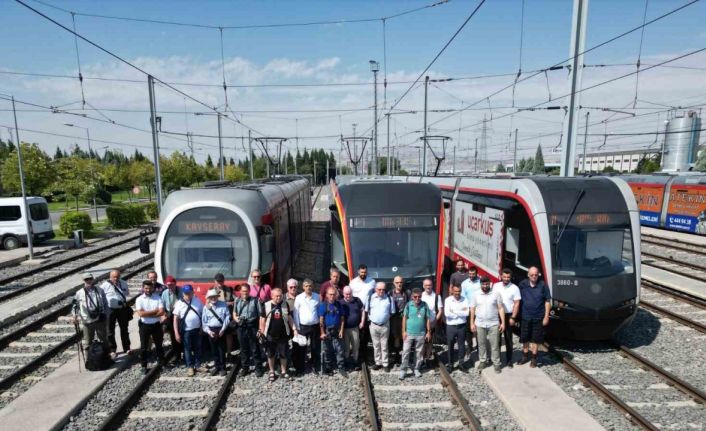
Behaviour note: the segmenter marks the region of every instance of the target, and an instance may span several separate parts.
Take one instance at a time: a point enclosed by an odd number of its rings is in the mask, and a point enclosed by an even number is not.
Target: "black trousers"
[[[176,340],[175,332],[173,326],[173,316],[171,316],[162,323],[163,332],[168,334],[170,341],[172,350],[174,353],[174,362],[180,362],[183,351],[183,345]]]
[[[161,361],[164,356],[163,345],[163,336],[162,327],[159,322],[150,324],[139,322],[139,331],[141,347],[140,358],[142,367],[147,367],[147,361],[149,341],[150,337],[154,343],[157,356],[157,359]]]
[[[317,370],[321,368],[321,349],[320,328],[318,324],[314,325],[300,325],[300,334],[304,336],[309,340],[309,344],[311,351],[311,357],[308,362],[311,367]],[[299,358],[295,363],[302,367],[307,363],[306,358],[306,348],[297,349],[296,353],[301,356]],[[297,372],[303,372],[305,368],[298,368]]]
[[[117,352],[117,344],[115,336],[115,327],[117,322],[120,332],[121,343],[124,351],[130,351],[130,340],[128,330],[129,322],[133,312],[132,308],[128,307],[122,307],[124,308],[112,309],[111,310],[108,327],[108,340],[111,352]]]
[[[368,345],[371,341],[370,332],[370,322],[366,319],[364,326],[364,328],[359,331],[359,353],[358,358],[360,365],[364,362],[368,363],[368,358],[367,354],[368,350]]]
[[[498,340],[498,341],[502,347],[502,339],[504,339],[506,350],[506,362],[510,362],[512,360],[513,346],[513,333],[509,321],[512,314],[510,313],[505,313],[505,329],[502,333]]]
[[[458,346],[458,357],[459,365],[461,365],[465,358],[465,339],[467,323],[455,325],[447,325],[446,328],[447,339],[448,357],[448,364],[453,366],[453,348],[455,342]]]
[[[244,367],[255,366],[256,369],[261,369],[262,365],[261,350],[257,342],[256,334],[257,332],[257,324],[255,323],[247,326],[247,324],[237,327],[237,338],[240,346],[241,358],[241,366]]]

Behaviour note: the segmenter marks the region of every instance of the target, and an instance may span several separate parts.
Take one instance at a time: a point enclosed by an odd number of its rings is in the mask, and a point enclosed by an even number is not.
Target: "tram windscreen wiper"
[[[585,194],[585,190],[581,189],[578,194],[575,200],[571,210],[566,219],[563,225],[559,231],[558,230],[557,236],[555,240],[555,245],[558,245],[563,235],[563,234],[567,227],[577,208],[580,201]]]

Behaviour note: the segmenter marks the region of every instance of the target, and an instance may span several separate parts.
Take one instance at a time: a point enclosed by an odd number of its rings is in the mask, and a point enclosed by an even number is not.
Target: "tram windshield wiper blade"
[[[558,245],[564,233],[580,202],[582,198],[585,194],[585,189],[581,189],[578,194],[575,200],[571,210],[566,219],[563,225],[559,231],[555,240],[555,245]]]

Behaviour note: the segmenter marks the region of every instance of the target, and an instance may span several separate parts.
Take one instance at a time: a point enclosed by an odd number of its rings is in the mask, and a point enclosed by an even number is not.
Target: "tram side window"
[[[331,231],[332,237],[332,261],[347,270],[347,266],[345,256],[344,243],[342,231],[341,224],[337,217],[332,217],[331,220],[332,227]]]

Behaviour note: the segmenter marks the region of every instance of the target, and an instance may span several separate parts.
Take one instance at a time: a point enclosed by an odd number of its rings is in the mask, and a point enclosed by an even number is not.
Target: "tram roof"
[[[348,216],[396,215],[415,214],[438,214],[441,207],[441,191],[435,186],[428,183],[410,183],[387,178],[368,179],[370,178],[341,181],[337,177],[337,183],[340,196]]]

